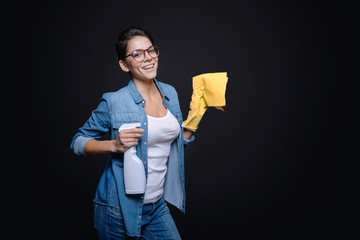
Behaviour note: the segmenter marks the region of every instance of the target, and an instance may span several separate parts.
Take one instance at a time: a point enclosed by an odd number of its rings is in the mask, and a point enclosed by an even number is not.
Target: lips
[[[145,70],[153,69],[155,64],[150,64],[144,67],[142,68]]]

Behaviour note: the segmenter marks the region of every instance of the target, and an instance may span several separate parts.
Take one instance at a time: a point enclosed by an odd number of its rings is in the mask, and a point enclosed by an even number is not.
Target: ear
[[[121,60],[119,60],[119,64],[121,68],[124,72],[129,72],[129,69],[125,61]]]

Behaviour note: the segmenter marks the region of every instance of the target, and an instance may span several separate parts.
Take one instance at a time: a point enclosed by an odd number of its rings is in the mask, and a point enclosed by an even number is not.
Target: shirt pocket
[[[119,129],[123,124],[136,123],[140,123],[142,127],[143,123],[142,116],[142,114],[138,112],[113,112],[111,115],[112,120],[113,124],[112,133],[113,139],[116,139],[118,137],[118,133]]]

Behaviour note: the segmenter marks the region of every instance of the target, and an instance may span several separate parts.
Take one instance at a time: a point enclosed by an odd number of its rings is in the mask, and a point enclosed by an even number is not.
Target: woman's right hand
[[[138,145],[138,139],[144,135],[142,133],[144,130],[140,128],[131,128],[133,129],[120,130],[118,136],[116,140],[113,140],[114,148],[114,152],[120,152],[124,153],[125,151],[131,147]]]

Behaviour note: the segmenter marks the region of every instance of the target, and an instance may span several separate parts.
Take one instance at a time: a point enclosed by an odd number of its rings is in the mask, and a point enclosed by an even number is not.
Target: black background
[[[186,151],[186,173],[187,207],[185,216],[173,207],[171,210],[183,239],[255,239],[273,237],[287,239],[305,239],[335,237],[359,236],[357,199],[358,185],[356,163],[359,159],[358,121],[356,117],[359,107],[356,101],[355,68],[355,34],[358,30],[355,7],[345,2],[315,1],[188,1],[165,1],[158,3],[151,1],[17,1],[1,9],[2,83],[3,136],[8,144],[3,145],[3,207],[7,214],[4,235],[8,233],[15,239],[34,237],[38,239],[94,239],[92,201],[98,182],[109,156],[78,157],[69,150],[70,142],[77,129],[87,120],[104,92],[114,91],[126,85],[129,77],[118,68],[114,45],[118,34],[129,25],[138,25],[148,30],[161,50],[158,80],[169,83],[177,89],[184,117],[186,118],[192,91],[190,78],[201,73],[227,71],[229,78],[226,95],[227,105],[224,112],[213,109],[208,110],[196,134],[196,141]]]

